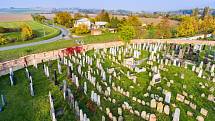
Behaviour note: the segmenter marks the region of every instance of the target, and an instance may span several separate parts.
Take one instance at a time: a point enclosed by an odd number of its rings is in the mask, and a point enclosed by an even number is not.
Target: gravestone
[[[142,111],[141,113],[141,117],[144,119],[146,119],[146,111]]]
[[[58,62],[58,70],[59,74],[62,74],[62,70],[61,65],[59,59]]]
[[[10,75],[9,77],[10,79],[10,83],[12,87],[14,84],[14,79],[12,75]]]
[[[72,78],[72,74],[71,67],[69,66],[67,66],[67,78],[70,79]]]
[[[171,92],[167,92],[165,95],[165,101],[168,105],[170,103],[171,97]]]
[[[205,116],[207,116],[208,112],[206,109],[202,108],[201,107],[200,113]]]
[[[150,114],[150,116],[149,121],[156,121],[156,115],[154,114]]]
[[[176,108],[174,113],[173,116],[173,120],[171,121],[180,121],[180,109],[178,108]]]
[[[30,86],[30,90],[31,96],[34,96],[33,83],[31,81]]]
[[[177,94],[176,100],[181,101],[179,102],[183,102],[185,98],[183,95]]]
[[[167,115],[169,115],[170,111],[170,109],[168,105],[165,105],[164,108],[164,113]]]
[[[150,107],[152,108],[156,108],[156,100],[154,99],[153,98],[150,102]]]
[[[163,106],[164,106],[162,102],[159,102],[157,105],[157,111],[160,113],[164,112],[163,111]]]
[[[57,77],[57,72],[55,68],[54,71],[54,83],[56,86],[58,82]]]
[[[1,95],[2,104],[3,108],[6,104],[6,100],[4,95]]]

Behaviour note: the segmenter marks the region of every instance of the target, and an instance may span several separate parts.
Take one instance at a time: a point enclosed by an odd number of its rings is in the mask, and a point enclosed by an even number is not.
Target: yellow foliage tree
[[[0,34],[0,44],[2,45],[7,43],[8,42],[6,37],[4,35]]]
[[[207,34],[205,33],[210,33],[214,31],[215,29],[215,21],[213,17],[211,16],[205,16],[203,20],[200,21],[200,30],[201,32]]]
[[[90,33],[89,32],[88,26],[84,24],[81,24],[77,27],[76,27],[74,31],[76,35],[77,34],[78,35]]]
[[[67,27],[72,27],[73,25],[73,19],[71,15],[69,14],[71,13],[65,12],[59,12],[55,14],[55,18],[54,19],[55,23],[66,26]]]
[[[183,18],[181,23],[180,24],[177,28],[176,31],[177,29],[177,36],[182,36],[180,37],[187,36],[192,36],[196,34],[197,32],[198,34],[198,29],[199,25],[198,20],[194,17],[187,16]]]
[[[29,25],[25,24],[23,25],[22,25],[21,29],[21,33],[22,39],[25,40],[23,41],[28,40],[33,38],[33,31],[31,27]]]

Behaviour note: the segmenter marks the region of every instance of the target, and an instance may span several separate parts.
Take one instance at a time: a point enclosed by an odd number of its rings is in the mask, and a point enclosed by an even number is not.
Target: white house
[[[74,26],[74,27],[78,27],[79,25],[84,24],[88,26],[88,29],[91,29],[92,25],[92,24],[88,18],[81,18],[83,19],[76,20]]]
[[[95,22],[94,29],[105,28],[105,27],[108,23],[109,22],[99,21],[97,22]]]

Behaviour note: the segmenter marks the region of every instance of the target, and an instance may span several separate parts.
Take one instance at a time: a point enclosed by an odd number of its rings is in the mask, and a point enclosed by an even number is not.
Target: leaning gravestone
[[[2,96],[1,94],[2,106],[5,106],[6,104],[6,100],[3,94]]]

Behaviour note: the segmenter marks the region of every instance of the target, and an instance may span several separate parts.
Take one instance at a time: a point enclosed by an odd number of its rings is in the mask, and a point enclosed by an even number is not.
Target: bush
[[[2,45],[8,43],[8,42],[7,38],[3,35],[0,35],[0,44]]]
[[[90,30],[89,30],[87,25],[83,24],[80,24],[78,27],[74,28],[74,30],[75,34],[79,35],[84,34],[86,34],[90,32]]]
[[[15,32],[20,32],[22,30],[19,28],[8,28],[0,27],[0,33],[4,33]]]
[[[31,27],[26,24],[25,23],[22,27],[21,35],[23,40],[26,41],[24,40],[29,40],[33,38],[35,35],[34,36],[33,31]]]

